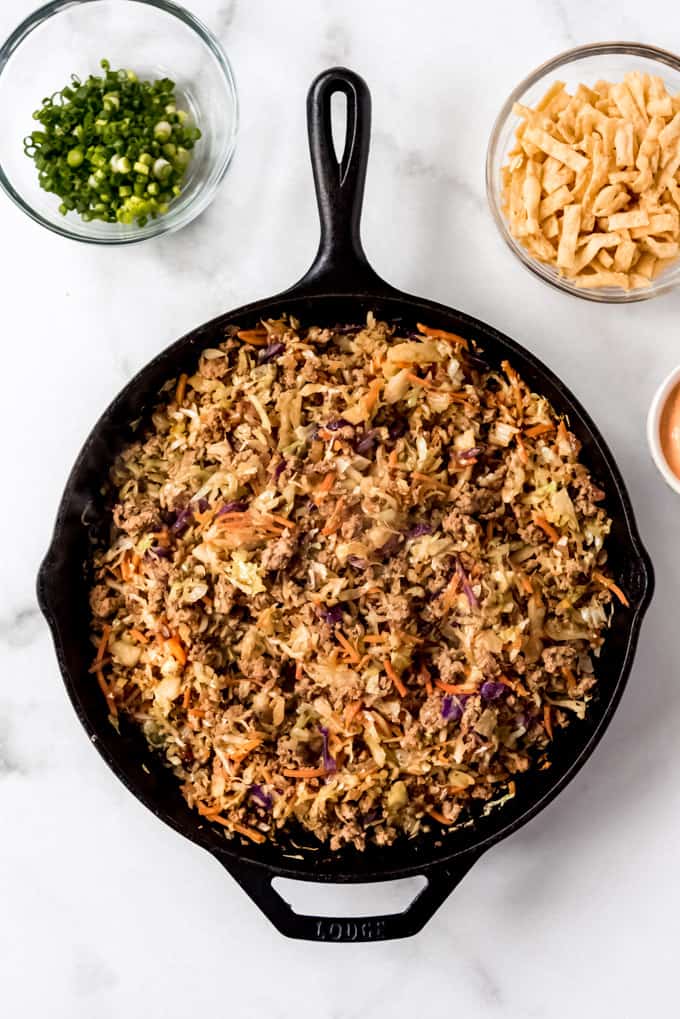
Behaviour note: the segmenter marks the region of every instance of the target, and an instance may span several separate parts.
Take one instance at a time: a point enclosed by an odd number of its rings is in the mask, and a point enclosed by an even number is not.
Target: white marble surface
[[[9,1019],[98,1019],[227,1015],[243,1019],[368,1019],[419,1015],[543,1019],[675,1015],[680,889],[675,862],[680,829],[680,694],[676,647],[680,533],[678,497],[665,488],[646,453],[643,420],[655,385],[678,360],[679,293],[631,307],[600,307],[552,292],[524,272],[502,246],[486,208],[483,184],[485,146],[493,117],[510,90],[532,67],[572,44],[627,37],[677,48],[679,14],[671,0],[622,1],[613,12],[586,0],[461,4],[445,0],[316,0],[192,0],[194,9],[220,37],[233,60],[242,102],[242,129],[234,165],[209,212],[182,233],[126,249],[97,249],[60,240],[32,223],[3,197],[0,206],[3,349],[0,647],[0,1010]],[[578,778],[540,817],[482,859],[421,935],[411,941],[360,946],[310,945],[283,940],[211,857],[162,826],[125,791],[89,745],[66,699],[45,625],[34,601],[34,580],[66,474],[90,425],[130,374],[179,334],[226,308],[278,291],[301,275],[316,248],[317,224],[306,146],[304,103],[307,86],[319,69],[341,61],[365,75],[373,92],[374,127],[364,223],[365,246],[378,271],[401,288],[452,304],[499,326],[549,362],[592,411],[619,460],[657,570],[657,590],[626,696],[602,744]],[[295,901],[335,909],[351,908],[342,894],[313,888]],[[0,4],[0,34],[5,35],[33,6],[24,0]],[[381,889],[382,906],[398,905],[397,891]]]

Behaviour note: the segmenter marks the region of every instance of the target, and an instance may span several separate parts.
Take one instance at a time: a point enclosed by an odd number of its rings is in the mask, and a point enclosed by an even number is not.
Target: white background
[[[10,1019],[178,1019],[201,1015],[277,1019],[411,1019],[414,1015],[554,1019],[676,1014],[680,895],[676,863],[680,833],[680,694],[677,659],[680,504],[656,473],[644,443],[644,418],[655,386],[678,361],[678,293],[630,307],[601,307],[553,292],[526,273],[503,248],[487,209],[483,181],[484,151],[494,116],[512,88],[532,68],[568,46],[605,39],[632,39],[680,49],[680,14],[671,0],[596,5],[588,0],[460,4],[447,0],[329,0],[325,2],[192,0],[193,9],[217,33],[232,59],[242,102],[242,128],[233,167],[207,214],[179,234],[122,249],[99,249],[64,241],[37,226],[0,195],[2,331],[2,454],[0,632],[0,1011]],[[211,857],[163,826],[120,786],[88,743],[65,696],[45,625],[34,602],[34,579],[68,469],[92,423],[129,376],[178,335],[223,310],[274,293],[301,276],[317,247],[317,222],[306,145],[305,92],[316,72],[333,63],[345,63],[365,75],[373,94],[374,127],[364,222],[365,247],[377,270],[395,286],[463,309],[500,327],[548,362],[590,409],[618,458],[657,570],[657,589],[626,695],[604,741],[578,778],[538,819],[482,858],[421,935],[410,941],[352,946],[306,944],[283,940]],[[377,902],[372,893],[350,899],[314,887],[295,901],[342,910]],[[0,4],[0,35],[5,36],[33,5],[22,0]],[[399,905],[397,891],[381,889],[380,906]]]

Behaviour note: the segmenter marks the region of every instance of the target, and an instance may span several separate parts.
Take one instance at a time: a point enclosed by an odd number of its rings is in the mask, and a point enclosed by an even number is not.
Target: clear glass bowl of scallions
[[[204,210],[211,201],[233,155],[238,122],[237,94],[229,62],[217,40],[193,15],[167,0],[59,0],[36,11],[13,32],[0,51],[0,106],[3,110],[3,130],[0,134],[0,185],[22,210],[42,225],[69,238],[97,243],[129,243],[183,227]]]

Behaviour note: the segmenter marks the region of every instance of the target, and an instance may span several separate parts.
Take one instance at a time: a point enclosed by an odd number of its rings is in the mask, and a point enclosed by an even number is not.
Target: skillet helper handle
[[[311,85],[307,100],[307,111],[309,144],[321,229],[319,249],[310,269],[294,288],[316,292],[379,292],[389,289],[369,265],[361,242],[360,223],[370,142],[371,108],[370,92],[363,78],[348,68],[335,67],[322,72]],[[331,103],[332,95],[344,93],[347,103],[346,133],[342,158],[338,161],[333,143]]]
[[[427,884],[403,912],[376,916],[344,917],[326,917],[298,914],[273,886],[271,875],[247,864],[223,861],[226,868],[281,934],[291,938],[316,942],[352,943],[389,940],[410,937],[421,930],[467,873],[482,853],[474,852],[453,860],[450,864],[427,869]]]

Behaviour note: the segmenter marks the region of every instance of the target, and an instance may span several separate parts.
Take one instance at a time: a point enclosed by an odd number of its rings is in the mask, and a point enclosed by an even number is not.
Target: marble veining
[[[124,249],[105,250],[62,241],[31,222],[2,197],[0,210],[3,323],[3,477],[0,522],[0,1014],[16,1019],[167,1019],[228,1014],[239,1019],[408,1019],[413,1016],[518,1019],[627,1019],[641,1014],[675,1015],[680,902],[675,851],[680,833],[680,688],[675,643],[680,546],[679,501],[657,475],[645,448],[644,417],[655,386],[678,360],[678,293],[629,308],[597,307],[553,292],[524,272],[502,245],[486,207],[483,157],[493,118],[511,90],[531,69],[570,45],[626,37],[673,48],[679,14],[670,0],[597,6],[585,0],[472,4],[399,0],[255,0],[191,0],[192,10],[218,34],[234,64],[241,102],[241,129],[234,165],[209,211],[181,233]],[[169,831],[127,793],[90,746],[66,696],[33,589],[67,473],[92,423],[130,376],[172,339],[224,310],[282,290],[305,272],[316,249],[318,229],[306,140],[305,95],[314,74],[332,63],[347,63],[365,76],[373,93],[373,141],[366,191],[363,242],[378,273],[398,287],[463,309],[497,326],[546,360],[590,409],[620,462],[657,575],[657,589],[626,695],[604,740],[579,777],[536,820],[481,858],[421,935],[409,942],[338,946],[283,941],[215,860]],[[402,893],[312,887],[299,900],[324,912],[399,907]],[[6,0],[0,7],[0,35],[5,36],[32,7],[31,0]]]

